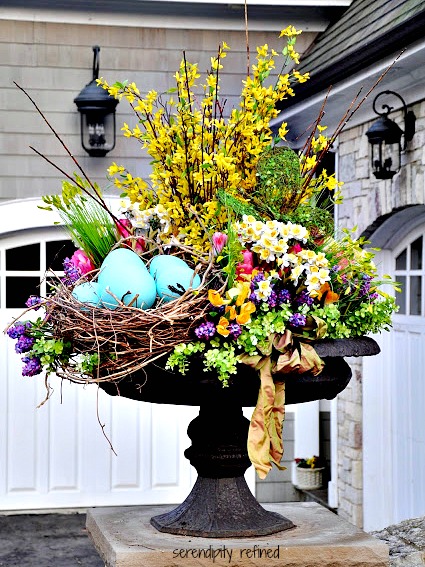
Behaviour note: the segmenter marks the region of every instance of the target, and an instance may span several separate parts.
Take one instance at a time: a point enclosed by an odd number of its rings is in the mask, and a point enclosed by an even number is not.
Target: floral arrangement
[[[295,462],[297,467],[299,468],[308,469],[316,469],[324,467],[324,464],[322,460],[319,456],[312,456],[314,457],[306,458],[295,458]]]
[[[294,45],[299,32],[291,26],[281,32],[287,42],[280,54],[266,45],[257,48],[257,60],[243,84],[239,106],[226,115],[220,95],[220,72],[229,47],[222,43],[203,84],[197,87],[198,68],[184,57],[175,76],[176,87],[163,95],[151,90],[144,98],[134,83],[100,83],[112,96],[128,100],[139,122],[133,127],[123,124],[124,136],[136,139],[153,159],[149,180],[133,176],[124,166],[113,163],[107,171],[122,196],[121,210],[116,215],[105,202],[99,187],[84,174],[71,176],[63,184],[61,195],[43,197],[47,209],[57,209],[78,250],[64,261],[64,270],[47,298],[31,297],[26,304],[30,312],[43,308],[43,315],[30,321],[21,318],[9,327],[6,333],[16,341],[16,352],[23,354],[24,376],[33,376],[44,371],[84,383],[120,379],[160,358],[166,368],[186,374],[192,356],[201,357],[206,371],[213,370],[226,387],[242,363],[258,369],[261,381],[259,400],[253,416],[248,445],[250,457],[261,477],[266,475],[273,462],[279,466],[282,449],[281,434],[284,412],[284,373],[293,372],[321,373],[324,364],[310,342],[323,338],[349,338],[388,329],[395,306],[393,298],[382,291],[374,262],[372,253],[346,229],[336,236],[330,206],[341,201],[340,182],[318,166],[339,132],[328,138],[318,119],[302,151],[297,153],[284,145],[287,126],[284,122],[275,136],[269,124],[278,115],[277,104],[294,95],[296,84],[309,80],[295,69],[284,72],[290,62],[299,63]],[[276,60],[282,59],[282,71],[276,72]],[[174,280],[165,279],[172,272]]]

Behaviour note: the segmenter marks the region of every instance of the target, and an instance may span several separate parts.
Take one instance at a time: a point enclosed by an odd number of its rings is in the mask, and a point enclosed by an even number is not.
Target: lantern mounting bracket
[[[386,104],[381,104],[382,112],[377,111],[376,103],[379,97],[384,96],[395,96],[401,101],[404,121],[404,127],[403,136],[404,138],[402,150],[406,150],[407,142],[411,141],[415,132],[415,125],[416,117],[413,111],[408,111],[407,106],[402,96],[394,91],[388,90],[378,93],[374,99],[372,107],[376,115],[387,117],[395,108]]]
[[[368,139],[371,147],[371,166],[374,176],[378,179],[391,179],[400,170],[401,164],[401,152],[406,150],[407,143],[412,140],[415,130],[415,123],[416,117],[412,111],[408,111],[404,99],[397,93],[393,91],[387,90],[377,94],[373,101],[373,109],[378,118],[370,127],[366,133]],[[381,105],[381,110],[377,110],[377,100],[383,96],[392,96],[398,98],[402,104],[402,110],[404,122],[404,130],[399,127],[397,123],[389,118],[390,113],[395,109],[387,103]]]

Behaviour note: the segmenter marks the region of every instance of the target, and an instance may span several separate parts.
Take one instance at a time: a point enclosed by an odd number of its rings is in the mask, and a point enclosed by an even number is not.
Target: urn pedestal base
[[[241,477],[215,479],[199,477],[187,499],[175,509],[167,513],[152,517],[151,524],[160,531],[180,535],[214,538],[222,538],[264,536],[295,527],[292,521],[275,512],[268,511],[261,506],[252,494],[247,485],[245,479]]]
[[[188,434],[192,442],[191,446],[185,451],[185,455],[198,472],[198,478],[191,492],[184,502],[172,511],[152,518],[150,523],[160,531],[177,535],[216,538],[247,537],[268,535],[294,527],[293,522],[278,514],[266,510],[260,505],[247,486],[244,476],[246,469],[251,465],[247,449],[247,441],[249,422],[243,415],[241,405],[231,388],[210,388],[201,403],[199,415],[189,424]]]

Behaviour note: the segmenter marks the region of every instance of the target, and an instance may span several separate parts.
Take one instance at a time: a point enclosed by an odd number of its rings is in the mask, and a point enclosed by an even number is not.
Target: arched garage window
[[[25,307],[25,302],[31,294],[45,296],[49,290],[49,281],[45,274],[50,270],[58,275],[62,275],[64,258],[73,254],[75,248],[71,241],[63,239],[64,240],[51,240],[32,243],[19,246],[8,247],[3,252],[3,257],[0,264],[3,266],[1,287],[3,291],[0,295],[0,308],[12,309]]]
[[[396,281],[401,284],[401,293],[396,293],[396,301],[399,307],[399,315],[405,315],[424,316],[423,286],[424,278],[423,241],[423,234],[413,241],[399,253],[395,260],[395,270],[394,274]]]

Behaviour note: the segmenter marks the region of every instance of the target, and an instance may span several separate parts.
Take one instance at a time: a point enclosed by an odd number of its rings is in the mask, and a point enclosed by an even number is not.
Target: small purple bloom
[[[268,300],[267,300],[269,307],[273,308],[276,307],[276,306],[278,302],[278,297],[275,291],[272,291],[269,296]]]
[[[15,323],[14,326],[9,328],[7,332],[8,336],[13,339],[17,339],[21,336],[25,334],[26,330],[31,327],[31,323],[28,322],[24,324],[22,323]]]
[[[311,297],[306,290],[304,290],[295,298],[295,302],[300,305],[306,304],[310,307],[313,303],[315,299]]]
[[[240,335],[242,332],[241,326],[239,324],[235,323],[231,323],[228,327],[228,329],[232,338],[237,339]]]
[[[25,364],[22,371],[22,375],[25,376],[33,376],[41,373],[42,369],[40,358],[36,357],[31,358],[27,357],[23,357],[22,360]]]
[[[302,314],[298,313],[294,313],[289,319],[289,324],[295,327],[301,327],[305,326],[306,322],[306,316]]]
[[[30,351],[35,341],[33,337],[29,337],[25,335],[21,335],[18,339],[16,344],[15,345],[15,351],[18,353],[22,353]]]
[[[78,269],[70,258],[65,258],[63,262],[64,272],[65,277],[62,280],[65,285],[72,285],[80,278],[81,274],[79,269]]]
[[[362,274],[361,284],[362,282],[362,284],[359,291],[359,296],[362,297],[369,294],[371,286],[371,283],[373,278],[370,276],[366,274]]]
[[[251,283],[251,289],[252,291],[256,289],[257,288],[256,284],[261,281],[264,281],[265,279],[264,273],[260,272],[252,278]]]
[[[254,292],[250,294],[249,299],[254,305],[258,306],[261,302],[261,301]]]
[[[367,283],[362,285],[359,291],[359,296],[362,297],[366,295],[370,292],[370,283]]]
[[[194,331],[196,335],[199,339],[209,340],[215,335],[216,331],[216,326],[211,322],[205,322],[195,329]]]
[[[280,304],[285,303],[289,303],[291,300],[291,295],[288,289],[281,289],[278,293],[278,303]]]
[[[34,310],[38,310],[41,306],[41,298],[38,296],[33,295],[29,297],[25,304],[28,308],[34,307]]]

